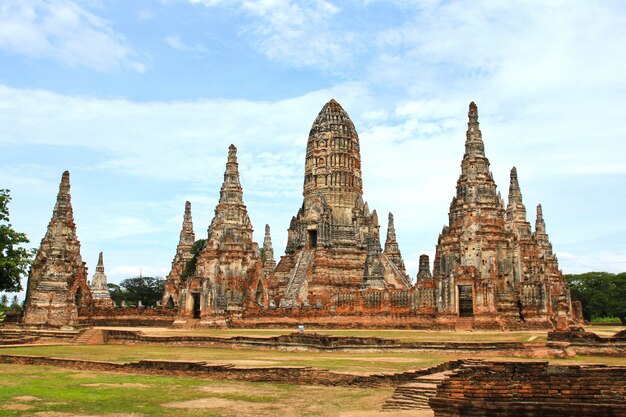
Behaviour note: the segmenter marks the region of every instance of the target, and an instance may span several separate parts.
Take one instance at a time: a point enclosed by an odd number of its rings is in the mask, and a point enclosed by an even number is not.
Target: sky
[[[383,243],[388,212],[394,213],[397,238],[410,276],[416,276],[419,254],[434,255],[437,237],[446,221],[463,154],[469,101],[477,102],[486,153],[500,193],[507,199],[510,167],[516,166],[529,220],[534,225],[535,206],[541,202],[548,231],[563,272],[626,271],[626,53],[626,2],[610,1],[380,0],[1,0],[0,5],[0,187],[11,190],[10,216],[13,227],[30,238],[32,248],[39,244],[51,216],[62,172],[70,170],[72,200],[83,259],[92,273],[102,250],[109,283],[135,276],[166,276],[176,251],[186,199],[191,201],[196,238],[205,238],[219,197],[229,144],[237,145],[241,180],[256,242],[262,243],[264,224],[270,224],[276,256],[284,253],[289,222],[301,206],[306,140],[313,120],[326,102],[334,97],[351,116],[361,141],[364,199],[379,215]]]

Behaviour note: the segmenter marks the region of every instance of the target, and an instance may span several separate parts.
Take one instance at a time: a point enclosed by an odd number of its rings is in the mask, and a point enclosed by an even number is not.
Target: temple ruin
[[[271,296],[279,307],[324,306],[337,301],[332,298],[346,292],[357,292],[363,290],[408,289],[411,281],[398,266],[404,267],[397,244],[390,243],[390,258],[381,249],[377,211],[371,211],[363,199],[359,139],[355,128],[347,113],[335,100],[331,100],[321,109],[310,130],[306,153],[303,196],[303,204],[289,224],[286,253],[277,265],[271,284]]]
[[[262,248],[253,239],[253,229],[243,197],[235,145],[230,145],[219,200],[205,240],[195,240],[190,202],[186,202],[180,238],[166,282],[160,309],[162,315],[211,323],[211,318],[221,318],[223,323],[242,326],[308,324],[312,325],[446,329],[478,329],[567,328],[573,318],[569,292],[547,234],[542,209],[538,205],[534,231],[527,217],[516,168],[511,170],[507,205],[503,200],[494,181],[479,126],[477,106],[471,102],[461,171],[449,211],[449,219],[438,238],[432,272],[427,254],[420,256],[418,273],[412,284],[398,244],[393,214],[389,212],[385,243],[381,245],[377,212],[364,201],[359,137],[349,115],[334,99],[321,109],[310,130],[306,150],[302,204],[289,224],[285,254],[276,263],[269,224],[266,228]],[[71,325],[77,319],[77,307],[87,304],[99,307],[98,315],[106,316],[104,264],[101,256],[90,288],[86,285],[87,270],[80,256],[80,245],[76,237],[69,192],[69,173],[64,174],[55,210],[29,277],[25,324]],[[110,315],[123,317],[123,310]]]
[[[78,317],[78,307],[92,303],[91,292],[86,280],[87,276],[86,264],[82,260],[79,241],[76,234],[76,226],[74,222],[70,191],[70,179],[69,172],[65,171],[62,177],[54,210],[45,235],[41,243],[29,273],[26,295],[23,323],[29,325],[58,326],[70,326],[76,324]]]

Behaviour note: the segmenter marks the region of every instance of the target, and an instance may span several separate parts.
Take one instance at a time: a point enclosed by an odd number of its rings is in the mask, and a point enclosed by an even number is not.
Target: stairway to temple
[[[519,310],[517,302],[517,297],[515,293],[508,288],[506,289],[496,291],[497,305],[497,310],[498,314],[502,317],[517,318],[519,317]],[[502,321],[501,324],[502,330],[508,330],[508,326],[506,325],[506,321]]]
[[[88,328],[80,332],[71,342],[73,344],[83,344],[90,345],[101,344],[105,344],[104,335],[103,330],[99,329],[92,328]]]
[[[474,327],[474,318],[472,317],[458,317],[455,324],[455,331],[473,331]]]
[[[403,410],[430,409],[429,403],[429,399],[436,395],[438,385],[442,383],[445,377],[455,371],[447,371],[418,377],[414,382],[399,385],[395,390],[393,396],[384,403],[382,407],[382,411]]]
[[[306,276],[306,273],[311,263],[313,256],[313,251],[307,250],[302,250],[298,259],[292,275],[289,280],[285,293],[279,304],[280,307],[293,307],[296,301],[297,296],[299,293]]]

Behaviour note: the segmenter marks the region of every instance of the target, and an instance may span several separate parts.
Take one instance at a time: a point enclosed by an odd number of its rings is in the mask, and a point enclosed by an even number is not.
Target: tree
[[[617,317],[623,325],[626,325],[626,272],[617,274],[602,272],[590,272],[582,274],[565,276],[569,284],[572,299],[580,301],[583,307],[583,315],[586,320],[591,321],[594,319],[602,317]]]
[[[11,199],[8,189],[0,189],[0,291],[15,292],[21,291],[22,287],[20,281],[21,277],[26,275],[33,258],[34,251],[20,246],[29,242],[25,234],[13,230],[12,226],[9,222],[9,215],[8,204]]]
[[[123,280],[119,285],[113,284],[108,284],[108,288],[111,298],[119,305],[122,301],[131,305],[137,305],[140,300],[144,306],[151,306],[156,305],[156,302],[161,300],[164,290],[165,279],[158,277],[136,277]]]

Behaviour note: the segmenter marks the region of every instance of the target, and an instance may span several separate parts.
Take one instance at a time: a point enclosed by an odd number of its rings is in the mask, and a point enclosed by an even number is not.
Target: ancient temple
[[[110,296],[107,285],[107,278],[105,272],[103,258],[103,252],[100,252],[99,255],[95,273],[94,274],[89,285],[91,291],[93,304],[100,307],[109,307],[113,306],[113,302]]]
[[[262,304],[267,301],[267,283],[261,269],[263,265],[258,244],[252,241],[253,229],[243,199],[243,192],[240,182],[236,151],[236,146],[230,145],[224,179],[215,213],[208,230],[208,238],[194,259],[194,273],[179,281],[179,304],[182,315],[197,318],[224,312],[240,312],[250,303]],[[189,243],[193,240],[189,234]]]
[[[319,113],[310,130],[306,152],[303,194],[303,204],[289,226],[286,252],[275,269],[270,295],[279,307],[314,306],[320,308],[329,305],[341,292],[390,288],[405,289],[411,284],[398,265],[403,266],[399,251],[393,251],[393,242],[390,247],[393,260],[383,253],[380,242],[378,216],[363,202],[360,148],[359,139],[354,125],[345,111],[335,100],[330,100]]]
[[[87,269],[82,259],[80,251],[80,242],[77,238],[70,193],[70,181],[69,172],[65,171],[62,176],[58,194],[52,217],[48,225],[47,231],[41,243],[29,273],[26,296],[23,323],[27,325],[72,326],[76,324],[78,316],[78,308],[87,305],[91,302],[91,292],[87,283]]]
[[[478,326],[509,328],[529,326],[550,326],[549,320],[553,319],[558,297],[563,293],[567,298],[565,281],[551,252],[545,229],[539,220],[534,235],[526,218],[526,213],[515,167],[511,171],[508,204],[505,208],[490,171],[478,122],[477,106],[472,102],[469,108],[469,117],[464,156],[461,165],[461,174],[457,182],[457,192],[450,205],[449,224],[443,228],[437,244],[434,268],[434,275],[438,288],[437,310],[441,314],[473,318]]]
[[[193,257],[192,248],[195,242],[195,235],[193,225],[191,210],[191,203],[186,200],[183,221],[178,244],[176,249],[176,253],[172,261],[170,273],[166,277],[164,294],[162,300],[162,305],[167,308],[174,308],[179,306],[180,290],[181,283],[186,277],[190,271],[186,269],[188,263]]]

